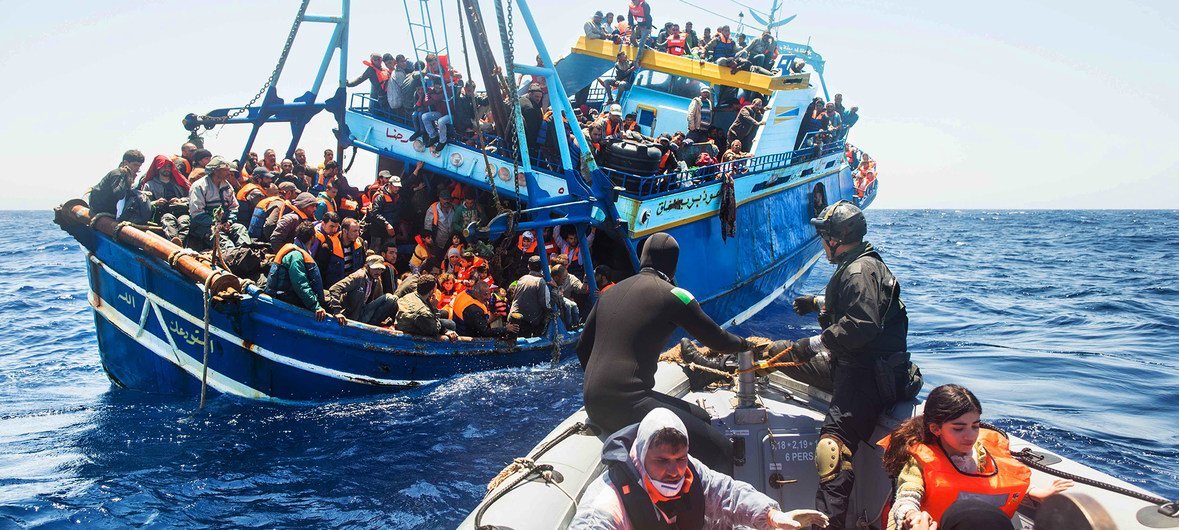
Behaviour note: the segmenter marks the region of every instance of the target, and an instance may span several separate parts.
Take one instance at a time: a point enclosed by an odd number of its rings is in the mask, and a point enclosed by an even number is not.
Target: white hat
[[[622,109],[619,104],[615,103],[609,107],[609,113],[613,115],[621,117],[622,115]]]

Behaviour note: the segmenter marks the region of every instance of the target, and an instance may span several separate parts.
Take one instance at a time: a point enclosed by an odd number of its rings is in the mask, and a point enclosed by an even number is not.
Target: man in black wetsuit
[[[683,421],[692,442],[690,453],[712,469],[731,475],[733,468],[731,442],[720,432],[711,426],[709,414],[700,407],[653,390],[658,358],[674,331],[680,327],[715,352],[735,352],[747,349],[746,340],[720,328],[702,309],[691,293],[673,285],[680,247],[670,235],[658,233],[649,238],[643,246],[639,273],[621,282],[602,294],[589,315],[577,348],[578,357],[585,372],[584,400],[589,419],[607,432],[613,432],[640,421],[651,411],[659,407],[669,408]]]
[[[909,355],[907,351],[907,313],[901,300],[899,283],[869,243],[863,240],[867,227],[862,211],[847,200],[827,207],[811,221],[822,240],[826,257],[838,267],[826,287],[825,296],[803,296],[794,300],[794,309],[800,315],[818,311],[823,333],[794,342],[790,352],[791,361],[809,361],[805,366],[783,370],[786,374],[822,387],[830,387],[832,398],[816,449],[820,485],[815,507],[830,517],[831,529],[854,528],[845,521],[854,479],[852,463],[854,453],[862,442],[869,442],[880,415],[902,398],[910,398],[917,393],[909,384]]]

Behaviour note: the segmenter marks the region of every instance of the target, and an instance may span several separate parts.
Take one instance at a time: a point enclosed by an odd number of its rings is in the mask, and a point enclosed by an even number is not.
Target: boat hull
[[[176,394],[198,394],[205,380],[209,392],[231,394],[247,398],[280,401],[314,400],[388,393],[471,372],[551,362],[554,355],[553,343],[545,338],[522,339],[512,342],[484,339],[450,342],[406,335],[353,322],[344,327],[330,319],[318,323],[311,313],[271,299],[253,288],[238,300],[209,304],[208,368],[205,372],[204,289],[173,271],[167,264],[97,234],[88,263],[90,302],[93,309],[103,367],[115,384],[143,391]],[[577,334],[563,333],[557,350],[561,357],[570,357]]]

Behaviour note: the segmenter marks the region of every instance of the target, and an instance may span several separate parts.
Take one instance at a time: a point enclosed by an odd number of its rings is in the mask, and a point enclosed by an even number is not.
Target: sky
[[[850,140],[878,160],[880,189],[875,208],[1172,208],[1179,193],[1179,161],[1170,145],[1179,135],[1179,2],[1172,0],[1097,2],[1091,0],[958,2],[918,0],[784,1],[782,15],[798,15],[778,34],[781,40],[809,43],[827,60],[827,86],[862,111]],[[0,0],[0,71],[6,72],[0,86],[0,159],[4,161],[0,209],[47,209],[81,194],[117,165],[122,152],[133,147],[148,155],[175,154],[188,135],[179,122],[185,114],[244,104],[259,90],[273,68],[300,2],[296,0],[205,1],[175,0],[32,1]],[[351,79],[363,72],[360,62],[372,51],[413,54],[401,2],[353,0],[347,72]],[[550,54],[564,55],[594,10],[623,12],[623,0],[602,3],[530,0]],[[297,38],[278,86],[279,95],[289,100],[309,89],[328,39],[328,26],[307,23]],[[649,0],[656,23],[693,21],[697,29],[721,25],[717,14],[735,18],[746,6],[766,10],[771,0]],[[240,154],[249,126],[222,127],[206,136],[207,148],[234,159]],[[334,141],[326,112],[310,125],[301,142],[313,164]],[[290,137],[284,124],[264,126],[254,150],[285,149]],[[351,173],[354,182],[367,182],[374,171],[375,157],[361,153]],[[340,1],[312,0],[309,14],[339,15]],[[517,57],[532,58],[534,48],[517,25]],[[461,56],[457,25],[451,17],[450,43],[457,60]],[[334,61],[322,96],[326,99],[339,72]],[[454,17],[455,3],[445,0],[433,3]],[[490,0],[482,0],[483,12],[490,21],[494,12]]]

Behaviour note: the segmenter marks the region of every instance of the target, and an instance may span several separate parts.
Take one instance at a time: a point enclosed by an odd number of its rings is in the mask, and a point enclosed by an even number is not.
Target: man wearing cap
[[[327,310],[333,314],[342,315],[349,319],[372,325],[381,325],[385,320],[397,316],[397,300],[393,295],[385,292],[381,277],[387,269],[383,258],[378,255],[372,255],[367,257],[362,268],[351,273],[331,286],[326,294]]]
[[[510,288],[512,295],[512,302],[509,312],[514,317],[519,314],[518,322],[521,336],[531,337],[543,334],[547,324],[551,298],[549,287],[545,281],[541,269],[542,265],[540,256],[535,255],[528,258],[527,265],[528,273],[518,279]]]
[[[369,188],[368,192],[371,203],[371,207],[365,221],[367,238],[374,248],[379,250],[386,241],[391,241],[395,236],[400,217],[400,198],[401,180],[399,176],[395,176],[385,169],[378,173],[377,182]]]
[[[268,241],[282,215],[289,209],[295,209],[292,202],[299,192],[293,183],[285,182],[277,185],[277,194],[262,199],[256,204],[248,228],[248,232],[253,240],[260,241]]]
[[[245,226],[250,226],[256,206],[267,196],[267,191],[272,184],[273,174],[263,167],[257,167],[251,172],[248,182],[237,191],[236,195],[239,205],[237,212],[237,221]]]
[[[314,221],[314,214],[317,206],[317,202],[314,196],[307,192],[299,192],[291,202],[292,208],[277,208],[276,212],[280,217],[276,222],[269,238],[272,251],[276,252],[281,249],[283,245],[294,241],[296,227],[303,221]],[[283,183],[280,187],[285,186],[291,183]]]
[[[526,140],[529,148],[536,148],[537,135],[543,122],[542,105],[544,94],[543,88],[537,83],[533,83],[529,85],[528,93],[524,96],[520,97],[519,102],[523,121]]]
[[[622,110],[620,105],[616,103],[610,105],[606,117],[601,120],[601,125],[603,129],[603,136],[608,139],[619,138],[623,134],[622,119]]]
[[[449,244],[455,221],[455,209],[453,205],[453,199],[450,189],[444,188],[438,195],[438,201],[427,208],[424,220],[424,231],[433,235],[434,244],[440,254]]]
[[[712,113],[713,109],[711,88],[707,86],[700,87],[699,95],[690,102],[687,113],[688,129],[689,132],[688,137],[695,142],[703,142],[708,140],[708,131],[712,124]]]
[[[213,243],[214,224],[221,223],[221,237],[219,243],[222,248],[238,247],[251,241],[244,226],[232,222],[238,209],[238,203],[233,189],[228,180],[233,170],[229,162],[220,157],[213,157],[205,167],[206,178],[202,178],[191,185],[189,197],[190,228],[186,244],[197,251],[210,249]]]

